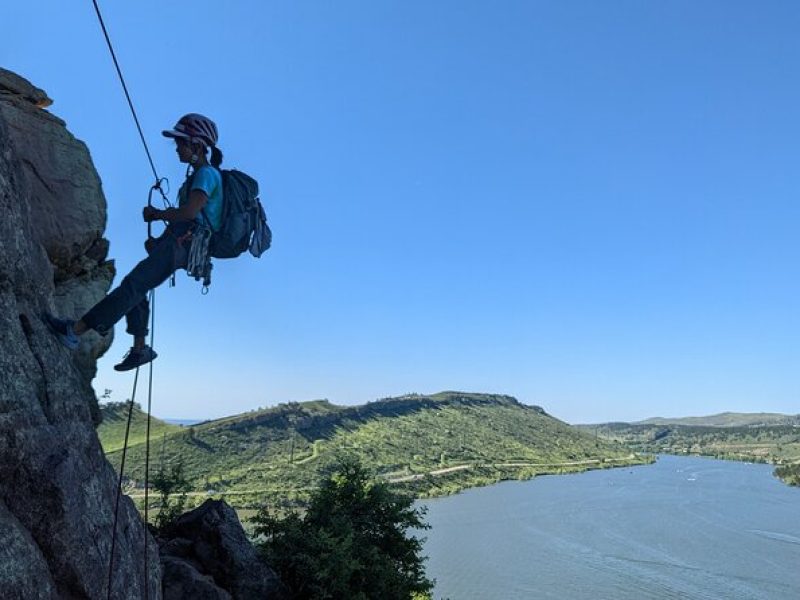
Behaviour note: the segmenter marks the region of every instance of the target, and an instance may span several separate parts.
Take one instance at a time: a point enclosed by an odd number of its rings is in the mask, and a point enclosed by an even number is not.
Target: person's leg
[[[128,332],[135,337],[144,338],[147,334],[147,323],[149,315],[149,308],[146,298],[147,293],[165,281],[181,264],[186,252],[171,235],[167,234],[159,240],[148,257],[141,261],[123,280],[121,284],[85,314],[75,325],[74,331],[77,335],[88,329],[93,329],[104,335],[110,328],[125,315],[131,313],[128,324]]]
[[[149,311],[149,300],[146,298],[125,314],[127,325],[126,332],[134,338],[133,348],[140,349],[144,347],[146,338],[149,332],[148,324],[150,312]]]
[[[148,332],[149,308],[146,295],[149,290],[158,286],[179,268],[185,268],[188,252],[183,244],[179,244],[170,229],[151,244],[146,244],[149,256],[140,262],[123,281],[120,286],[99,302],[78,321],[60,319],[48,314],[44,315],[47,324],[65,346],[71,349],[78,349],[81,335],[92,328],[104,336],[123,315],[128,315],[128,331],[134,338],[134,348],[141,349],[145,347],[145,338]],[[185,233],[184,227],[177,234]]]
[[[157,358],[157,353],[150,347],[146,345],[146,340],[150,315],[149,304],[146,294],[139,303],[134,306],[126,313],[127,327],[127,332],[133,336],[134,340],[133,346],[120,363],[113,366],[116,371],[127,371],[148,363]],[[174,241],[170,239],[167,243],[173,246],[171,275],[177,269],[186,266],[187,252]],[[151,250],[151,253],[160,253],[162,249]]]

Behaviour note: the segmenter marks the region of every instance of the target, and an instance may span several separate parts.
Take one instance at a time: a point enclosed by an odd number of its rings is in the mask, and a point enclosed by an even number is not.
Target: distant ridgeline
[[[275,504],[302,502],[338,454],[356,454],[366,466],[385,479],[416,496],[446,495],[467,487],[513,478],[530,478],[537,474],[570,472],[650,462],[651,458],[638,456],[620,444],[595,437],[551,417],[540,407],[525,405],[510,396],[445,392],[429,396],[413,395],[384,399],[358,406],[336,406],[325,400],[287,404],[181,428],[155,419],[151,424],[151,463],[155,467],[182,463],[198,500],[208,495],[224,495],[227,501],[242,508],[265,500]],[[103,406],[103,422],[97,430],[110,461],[118,468],[127,417],[127,404],[117,403]],[[135,407],[126,470],[133,488],[143,474],[145,415]]]
[[[768,463],[778,465],[774,473],[789,485],[800,485],[800,415],[786,415],[770,413],[723,413],[718,415],[675,419],[656,418],[636,423],[608,423],[596,425],[581,425],[577,427],[609,441],[621,443],[637,452],[702,455],[726,459]]]

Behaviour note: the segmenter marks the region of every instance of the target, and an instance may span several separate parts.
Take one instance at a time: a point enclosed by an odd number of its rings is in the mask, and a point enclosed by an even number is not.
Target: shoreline
[[[562,462],[544,463],[511,462],[501,463],[467,463],[393,478],[379,477],[401,493],[412,495],[418,500],[450,496],[472,488],[484,487],[505,481],[520,481],[531,480],[538,476],[575,474],[595,470],[651,465],[657,460],[655,454],[632,454],[625,458],[604,458]],[[234,489],[223,492],[211,493],[203,491],[190,491],[185,494],[188,500],[187,509],[198,505],[207,499],[224,499],[238,512],[252,510],[266,499],[289,492],[311,492],[310,488],[299,490],[252,489],[238,490]],[[138,488],[135,493],[127,494],[138,507],[146,495]],[[177,498],[182,494],[170,494],[170,498]],[[152,501],[156,493],[148,494]]]
[[[739,457],[728,454],[723,454],[696,452],[674,452],[660,451],[659,454],[682,457],[699,457],[736,462],[763,464],[773,466],[773,476],[789,487],[800,487],[800,462],[779,464],[774,461],[755,456],[748,456],[744,455]]]
[[[632,454],[625,458],[608,458],[552,463],[506,463],[461,465],[444,469],[413,475],[414,479],[403,477],[403,481],[393,483],[404,492],[414,496],[418,500],[450,496],[472,488],[484,487],[505,481],[524,481],[533,479],[538,476],[575,474],[595,470],[649,465],[656,461],[655,454]],[[446,477],[449,475],[456,475],[455,479]]]

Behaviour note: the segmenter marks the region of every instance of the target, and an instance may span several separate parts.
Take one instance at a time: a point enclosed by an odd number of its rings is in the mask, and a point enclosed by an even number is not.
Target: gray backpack
[[[210,255],[215,258],[236,258],[248,249],[253,256],[259,257],[271,246],[272,234],[267,222],[266,215],[259,198],[259,190],[257,181],[248,175],[238,170],[220,170],[223,190],[223,203],[221,223],[219,230],[212,229],[207,215],[202,211],[204,219],[212,231],[209,247]]]

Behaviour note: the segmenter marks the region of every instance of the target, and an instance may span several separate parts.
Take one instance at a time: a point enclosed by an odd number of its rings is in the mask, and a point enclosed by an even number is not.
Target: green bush
[[[162,466],[152,479],[153,488],[159,493],[159,510],[153,524],[156,530],[161,533],[166,533],[172,524],[184,511],[186,507],[187,493],[192,489],[184,474],[184,466],[182,461],[179,461],[169,467]],[[172,500],[171,496],[178,496]]]
[[[409,534],[409,529],[428,529],[428,525],[423,522],[423,510],[414,508],[412,499],[394,494],[386,484],[375,480],[357,459],[345,458],[339,460],[311,497],[307,511],[302,515],[293,511],[280,518],[263,508],[254,519],[257,542],[265,561],[274,568],[299,600],[317,600],[343,598],[351,600],[408,600],[412,598],[428,598],[433,584],[425,575],[421,540]]]

